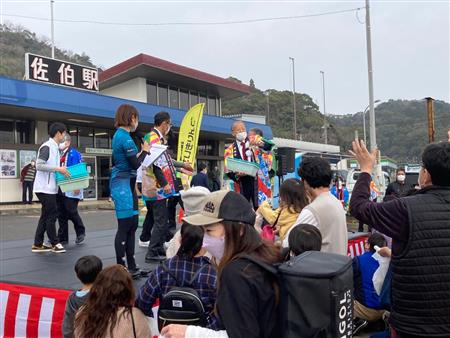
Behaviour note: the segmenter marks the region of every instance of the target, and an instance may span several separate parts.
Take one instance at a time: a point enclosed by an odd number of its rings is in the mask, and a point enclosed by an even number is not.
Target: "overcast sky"
[[[291,20],[277,20],[244,24],[205,26],[160,26],[144,27],[55,22],[55,42],[58,47],[88,54],[94,63],[104,68],[110,67],[139,53],[144,53],[223,77],[234,76],[246,83],[253,77],[257,88],[264,90],[271,88],[279,90],[292,89],[292,71],[289,57],[295,57],[295,76],[297,92],[307,93],[322,107],[323,100],[320,70],[325,71],[326,103],[327,113],[337,114],[354,113],[362,110],[368,105],[368,88],[365,31],[365,9],[353,12]],[[419,99],[429,96],[450,102],[450,32],[450,1],[371,1],[372,37],[375,99]],[[73,1],[55,0],[54,9],[55,19],[86,20],[132,23],[190,22],[214,22],[305,15],[363,7],[364,1],[199,1]],[[1,0],[1,21],[20,24],[42,36],[50,37],[50,22],[7,16],[16,15],[50,18],[50,1]]]

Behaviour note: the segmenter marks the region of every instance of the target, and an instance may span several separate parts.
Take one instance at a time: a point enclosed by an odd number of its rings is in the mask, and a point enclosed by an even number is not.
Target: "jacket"
[[[77,149],[70,147],[69,147],[65,153],[66,158],[65,165],[67,167],[73,166],[83,162],[81,154]],[[79,199],[83,199],[83,190],[79,190],[81,191],[77,194],[76,195],[74,191],[69,191],[65,193],[65,196],[71,198]]]
[[[353,258],[353,266],[354,288],[354,296],[357,301],[367,307],[373,309],[381,309],[380,298],[376,292],[372,281],[374,273],[378,269],[379,265],[378,261],[373,258],[373,252],[366,252],[362,255]]]
[[[299,212],[293,212],[290,208],[284,207],[273,210],[269,203],[265,200],[257,210],[269,223],[272,227],[275,223],[279,228],[279,235],[281,240],[284,240],[286,236],[288,231],[295,223],[299,215]]]

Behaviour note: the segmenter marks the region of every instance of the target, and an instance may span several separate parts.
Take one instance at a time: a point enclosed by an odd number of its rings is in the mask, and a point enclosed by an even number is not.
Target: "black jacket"
[[[273,276],[269,272],[258,265],[246,259],[240,258],[229,263],[223,270],[221,274],[217,302],[217,308],[220,319],[230,338],[274,338],[280,336],[276,326],[277,322],[277,310]]]
[[[193,176],[191,183],[191,187],[198,186],[200,186],[210,189],[208,175],[202,172],[200,172]]]

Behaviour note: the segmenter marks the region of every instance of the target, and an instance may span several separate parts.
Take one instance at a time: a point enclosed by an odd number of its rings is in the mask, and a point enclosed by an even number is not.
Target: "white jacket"
[[[60,167],[60,154],[58,144],[51,137],[49,140],[42,144],[39,149],[37,157],[36,174],[33,189],[35,193],[56,194],[58,193],[58,187],[56,183],[55,172],[56,168]],[[46,145],[49,149],[49,157],[45,164],[45,170],[40,169],[41,164],[39,159],[41,149]]]

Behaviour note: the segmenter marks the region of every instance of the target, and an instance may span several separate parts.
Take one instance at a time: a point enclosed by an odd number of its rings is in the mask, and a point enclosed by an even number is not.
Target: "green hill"
[[[48,39],[42,38],[38,38],[35,33],[31,32],[23,27],[3,23],[0,27],[0,49],[1,53],[0,60],[0,75],[22,79],[24,75],[25,52],[51,57],[51,43]],[[79,54],[73,52],[69,50],[65,50],[55,47],[55,58],[87,66],[96,67],[91,61],[89,56],[83,53]]]

